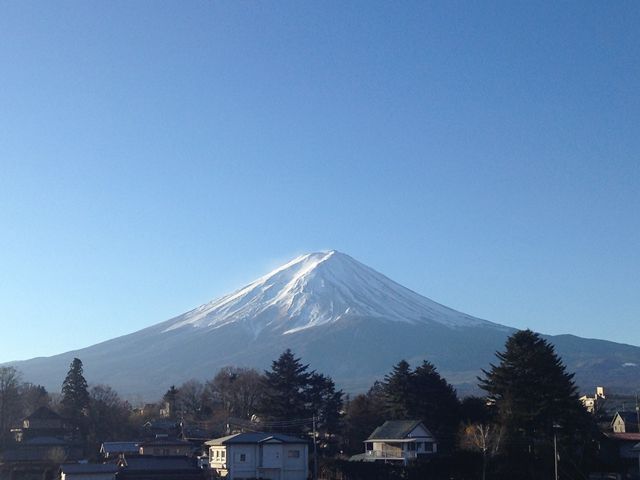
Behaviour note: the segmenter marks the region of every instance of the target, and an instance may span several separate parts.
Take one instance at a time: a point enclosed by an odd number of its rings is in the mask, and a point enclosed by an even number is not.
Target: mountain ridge
[[[505,339],[516,329],[471,316],[442,305],[403,286],[343,253],[330,250],[300,256],[235,291],[187,312],[141,330],[77,350],[52,356],[11,363],[22,371],[26,380],[43,385],[50,390],[58,390],[71,360],[76,356],[83,360],[88,382],[108,384],[128,397],[138,395],[151,400],[159,397],[171,384],[179,384],[191,378],[209,379],[223,366],[232,365],[264,369],[286,348],[291,348],[315,369],[332,376],[339,386],[350,392],[364,391],[376,380],[382,379],[395,363],[404,358],[414,364],[426,359],[432,361],[444,376],[463,393],[475,388],[477,375],[495,359],[494,353],[503,349]],[[598,384],[616,388],[620,391],[635,387],[640,366],[640,347],[568,335],[544,336],[553,343],[570,371],[575,371],[578,384],[587,392]]]

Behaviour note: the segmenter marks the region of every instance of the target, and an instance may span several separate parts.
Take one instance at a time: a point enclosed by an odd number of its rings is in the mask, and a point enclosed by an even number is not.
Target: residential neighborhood
[[[414,368],[402,360],[365,394],[347,397],[334,386],[330,378],[309,369],[288,349],[256,383],[257,373],[239,369],[225,369],[204,388],[192,380],[169,388],[161,401],[134,408],[104,387],[88,388],[79,358],[73,361],[62,389],[67,394],[56,403],[42,401],[31,413],[14,421],[4,433],[0,457],[0,480],[214,480],[362,480],[373,478],[480,479],[491,473],[493,478],[506,479],[529,461],[528,469],[548,470],[548,438],[527,427],[528,423],[511,433],[501,419],[500,403],[520,393],[505,383],[507,371],[493,370],[479,384],[488,394],[459,399],[449,384],[428,361]],[[595,396],[557,397],[550,405],[525,396],[526,409],[549,409],[559,427],[551,432],[558,458],[559,478],[579,478],[578,468],[591,480],[637,478],[640,459],[639,409],[609,411],[607,401],[617,399],[611,406],[630,405],[634,398],[605,395],[604,387],[597,387]],[[520,332],[507,342],[503,358],[521,358],[519,349],[527,348],[531,356],[554,356],[551,346],[531,332]],[[246,394],[258,388],[263,399],[247,409]],[[546,378],[564,374],[560,365],[558,372],[548,371],[545,378],[529,378],[544,385]],[[65,407],[80,401],[83,409]],[[93,424],[91,420],[99,412],[101,421]],[[249,418],[231,415],[243,410]],[[5,381],[11,372],[3,370]],[[195,403],[198,391],[201,403]],[[580,451],[581,457],[569,457]],[[215,403],[204,402],[209,396]],[[512,422],[524,421],[514,416]],[[564,403],[561,411],[555,406]]]

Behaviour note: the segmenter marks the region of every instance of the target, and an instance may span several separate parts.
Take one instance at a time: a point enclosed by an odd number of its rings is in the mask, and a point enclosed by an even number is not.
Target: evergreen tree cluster
[[[394,366],[392,370],[385,378],[382,387],[385,411],[387,419],[414,419],[421,420],[439,440],[441,445],[449,449],[453,446],[460,417],[460,404],[455,390],[439,373],[434,365],[427,361],[412,370],[407,361],[403,360]]]
[[[306,420],[306,425],[286,425],[281,428],[291,432],[300,432],[308,429],[309,419],[316,417],[318,422],[317,427],[328,433],[335,433],[339,426],[340,414],[343,392],[336,389],[335,384],[331,378],[322,374],[309,370],[309,365],[302,363],[300,358],[296,358],[291,350],[287,349],[278,359],[272,362],[271,369],[265,372],[263,395],[260,404],[260,413],[263,419],[272,422],[275,426],[277,421],[296,420]]]

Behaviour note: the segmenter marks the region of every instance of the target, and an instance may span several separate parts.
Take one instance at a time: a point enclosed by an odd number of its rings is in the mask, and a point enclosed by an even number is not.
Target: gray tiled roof
[[[390,420],[384,422],[384,424],[376,428],[373,433],[369,436],[367,440],[388,439],[403,439],[416,427],[421,424],[421,420]]]
[[[118,471],[118,466],[114,464],[64,464],[60,466],[61,471],[67,474],[100,473],[114,473]]]
[[[237,444],[251,444],[262,443],[271,440],[275,440],[284,443],[299,444],[308,442],[306,440],[291,436],[277,433],[250,432],[248,433],[241,433],[215,439],[214,439],[204,443],[209,446]]]
[[[26,417],[26,419],[60,419],[61,417],[51,409],[43,406],[39,408]]]

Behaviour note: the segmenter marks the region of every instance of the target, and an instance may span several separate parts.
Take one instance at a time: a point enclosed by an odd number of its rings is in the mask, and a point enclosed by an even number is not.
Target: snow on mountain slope
[[[436,322],[452,327],[485,325],[499,326],[443,306],[402,286],[345,254],[332,250],[303,255],[284,265],[235,292],[177,317],[166,323],[165,333],[187,327],[215,329],[231,323],[238,323],[255,335],[265,330],[288,334],[330,323],[365,317],[413,324]]]

